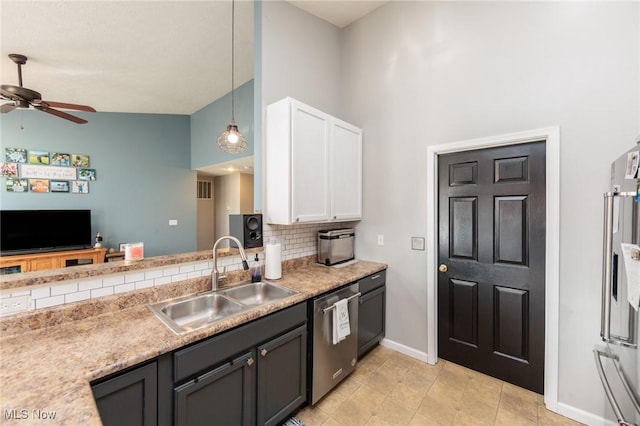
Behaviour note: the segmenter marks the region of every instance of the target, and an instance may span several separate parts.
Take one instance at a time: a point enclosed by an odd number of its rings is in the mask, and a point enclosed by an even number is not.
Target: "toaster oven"
[[[354,249],[355,231],[353,228],[343,229],[318,231],[317,250],[317,262],[329,266],[354,259]]]

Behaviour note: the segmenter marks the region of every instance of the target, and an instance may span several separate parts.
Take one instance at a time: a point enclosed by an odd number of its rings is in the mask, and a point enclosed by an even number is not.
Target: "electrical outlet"
[[[178,220],[176,219],[170,219],[169,221],[169,225],[172,226],[177,226],[178,224]]]
[[[29,307],[30,297],[28,294],[23,296],[10,297],[0,298],[0,315],[10,314],[20,312],[26,311]]]
[[[384,244],[384,235],[379,234],[377,237],[377,243],[379,246],[383,246]]]

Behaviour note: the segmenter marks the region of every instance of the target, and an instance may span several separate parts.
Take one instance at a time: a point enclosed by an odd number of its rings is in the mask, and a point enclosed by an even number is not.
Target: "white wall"
[[[337,115],[340,109],[340,70],[341,34],[338,28],[282,1],[268,1],[262,3],[262,54],[261,68],[262,74],[262,100],[264,106],[288,96],[292,97],[330,114]]]
[[[556,125],[561,127],[561,180],[559,401],[563,412],[576,417],[603,416],[608,407],[596,373],[591,349],[599,339],[601,255],[602,192],[606,191],[610,162],[632,145],[640,130],[640,4],[603,2],[489,2],[391,2],[343,30],[342,81],[344,106],[339,116],[364,128],[364,219],[358,226],[357,250],[359,257],[388,263],[387,338],[420,351],[426,351],[426,256],[431,253],[410,250],[410,236],[438,237],[426,234],[426,146]],[[385,235],[385,246],[375,245],[378,233]]]

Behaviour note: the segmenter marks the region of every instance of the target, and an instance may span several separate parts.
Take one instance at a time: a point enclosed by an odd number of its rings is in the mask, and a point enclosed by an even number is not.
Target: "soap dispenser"
[[[251,282],[260,282],[262,279],[262,275],[261,266],[258,254],[256,252],[254,261],[252,262],[251,271],[250,270],[251,276]]]

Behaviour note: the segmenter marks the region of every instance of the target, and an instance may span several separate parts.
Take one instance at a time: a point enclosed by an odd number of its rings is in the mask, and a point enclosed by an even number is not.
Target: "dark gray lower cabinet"
[[[275,425],[280,423],[306,401],[306,305],[302,303],[184,348],[173,352],[174,407],[174,423],[179,426],[210,425]]]
[[[360,357],[378,344],[385,334],[385,307],[386,300],[385,271],[369,276],[359,281],[361,295],[359,303],[358,320],[358,356]]]
[[[302,404],[306,399],[306,324],[258,347],[258,357],[257,417],[257,424],[269,426],[279,424],[294,410]]]
[[[176,388],[174,392],[175,410],[175,424],[179,426],[189,426],[210,425],[214,424],[227,425],[249,426],[253,424],[255,385],[255,353],[251,351],[240,356],[231,361],[188,382]]]
[[[92,389],[103,425],[108,426],[128,426],[149,426],[157,424],[157,364],[155,361],[93,385]]]

